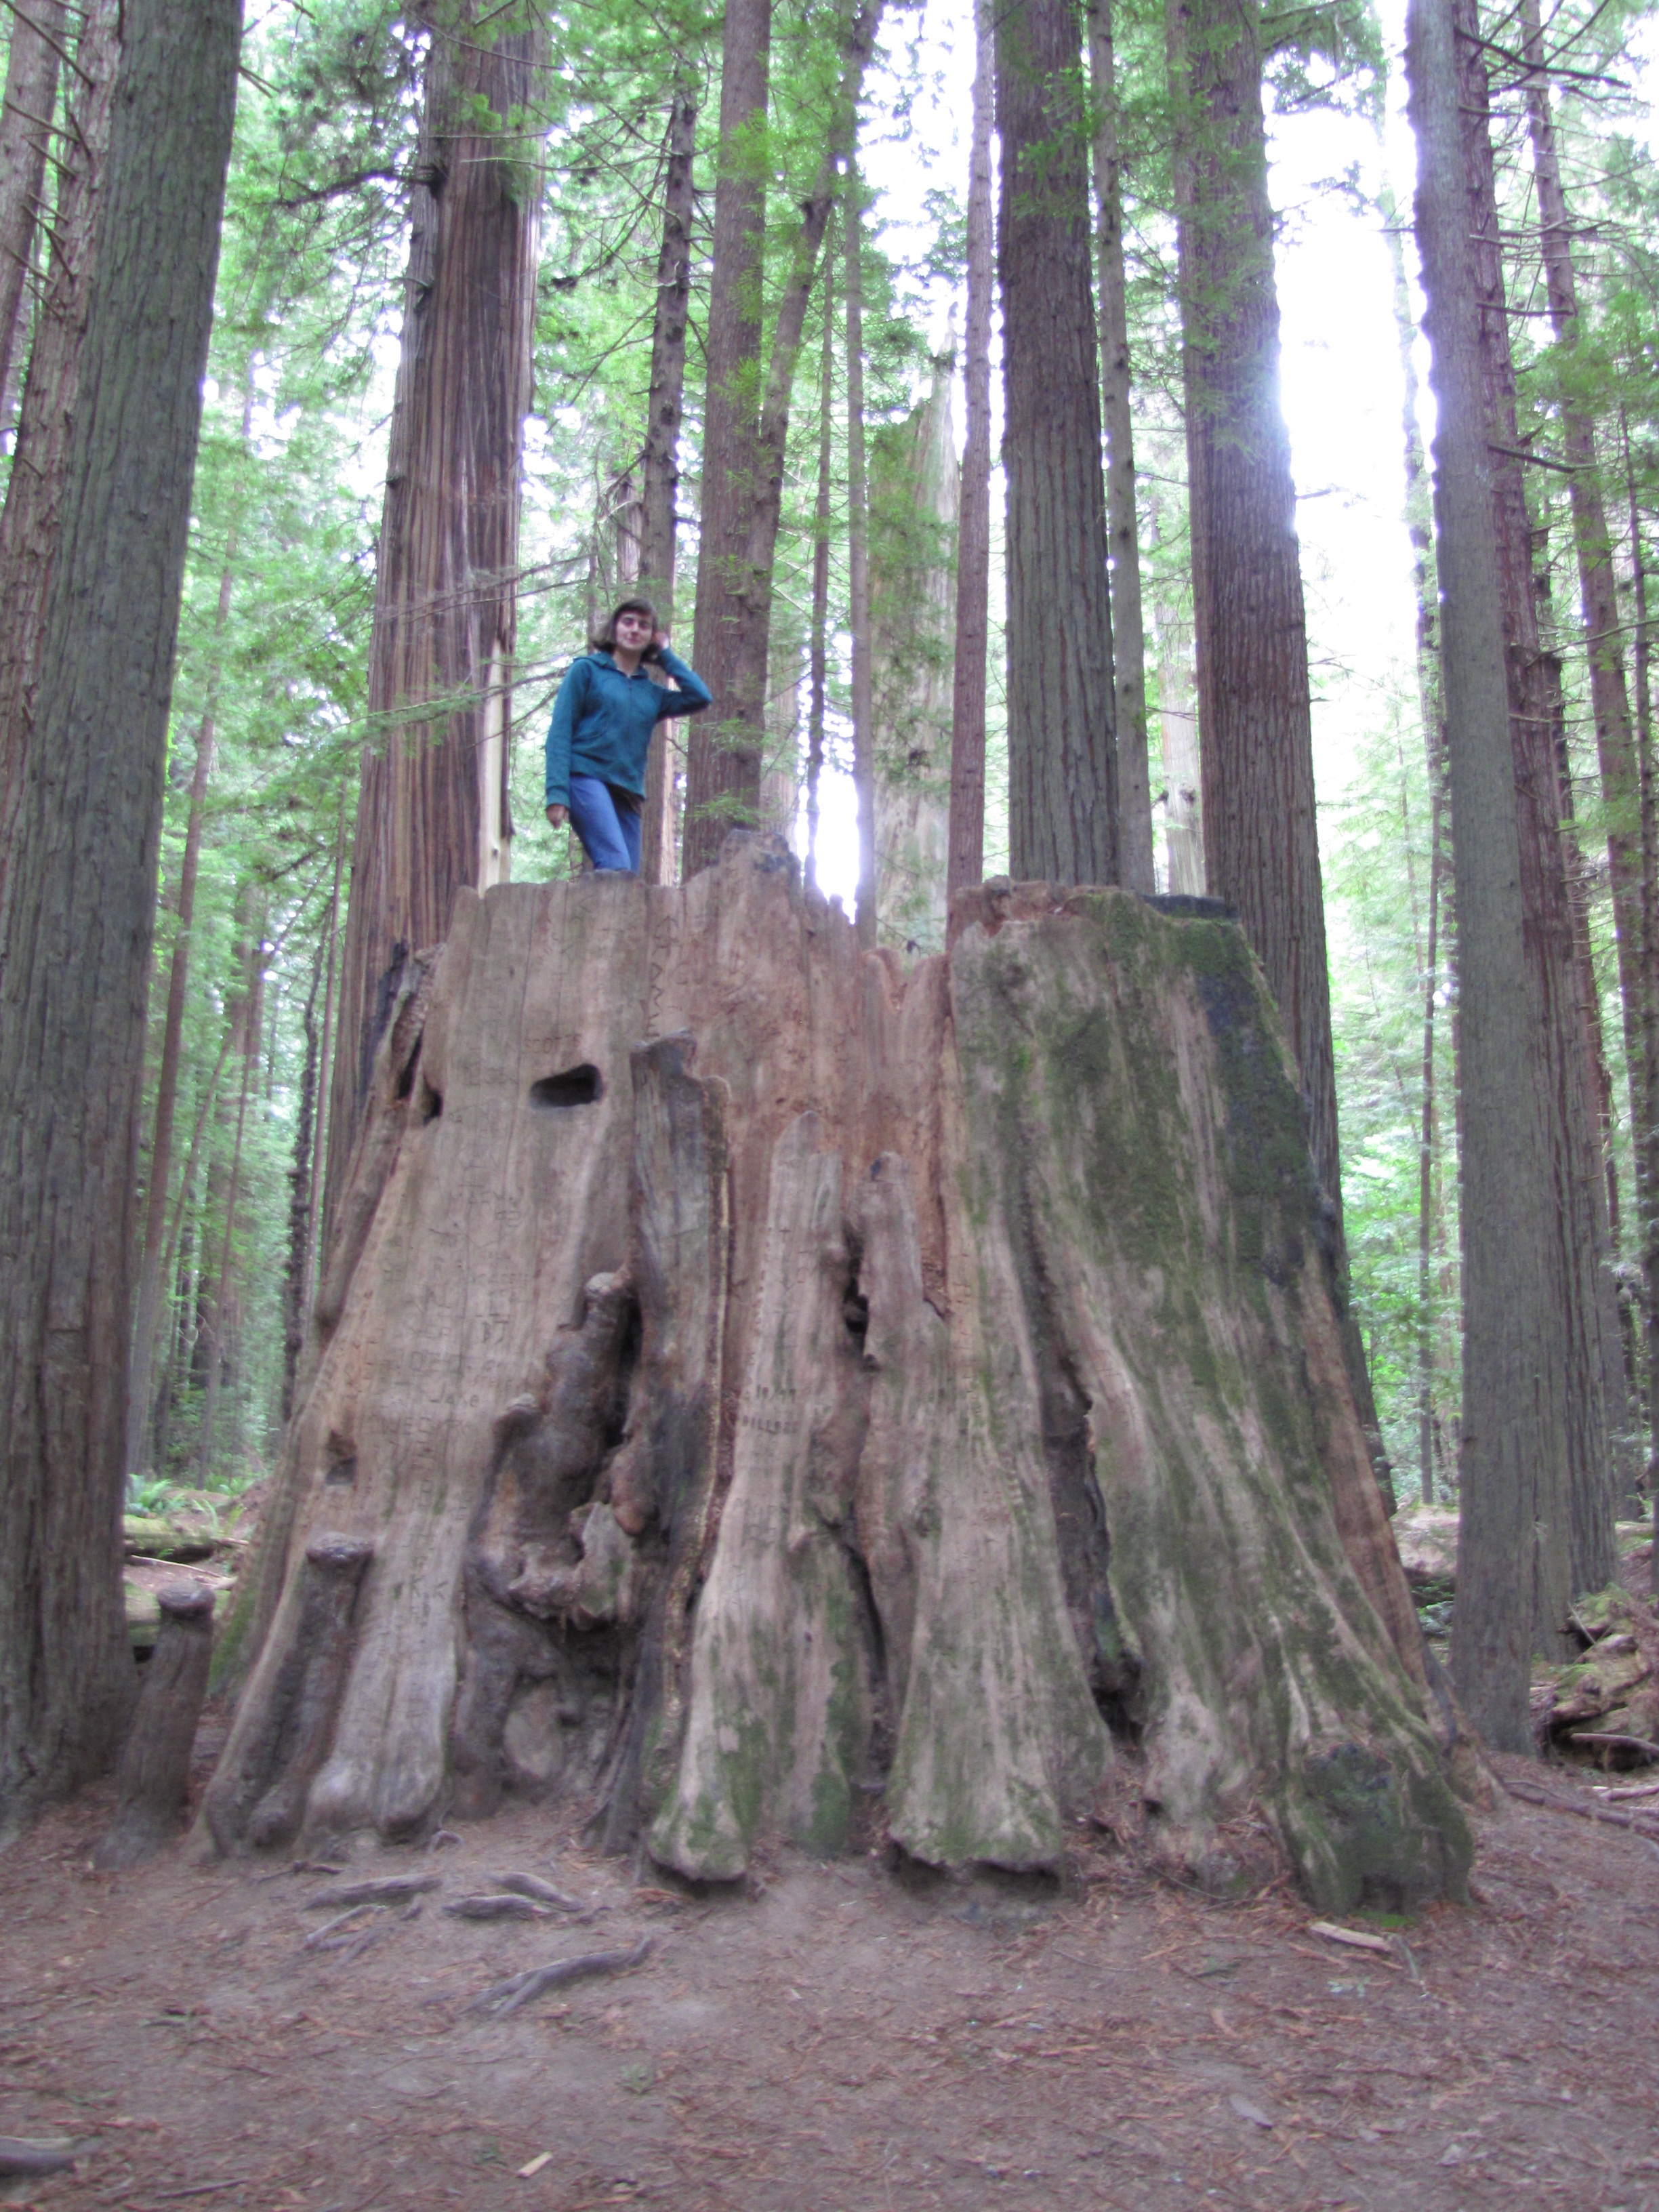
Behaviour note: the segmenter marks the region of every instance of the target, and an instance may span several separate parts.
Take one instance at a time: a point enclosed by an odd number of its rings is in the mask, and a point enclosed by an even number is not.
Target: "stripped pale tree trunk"
[[[1562,1650],[1571,1589],[1567,1483],[1567,1343],[1550,1263],[1552,1194],[1545,1102],[1537,1086],[1516,1078],[1536,1050],[1539,978],[1528,953],[1499,555],[1493,526],[1492,422],[1483,354],[1482,308],[1468,192],[1461,63],[1452,0],[1412,0],[1406,57],[1419,159],[1416,210],[1437,410],[1435,514],[1443,620],[1443,674],[1449,750],[1460,980],[1460,1160],[1464,1342],[1457,1611],[1453,1675],[1466,1712],[1498,1749],[1531,1751],[1530,1662],[1534,1648]]]
[[[1114,884],[1121,870],[1106,507],[1103,470],[1096,315],[1090,276],[1087,155],[1080,109],[1081,31],[1067,0],[1018,0],[995,15],[996,116],[1001,149],[997,251],[1003,321],[1007,592],[1007,687],[1010,862],[1014,875],[1075,884]]]
[[[958,900],[953,948],[900,971],[802,889],[781,840],[734,838],[718,867],[670,890],[620,876],[464,896],[437,967],[404,998],[381,1049],[337,1275],[319,1299],[300,1407],[232,1638],[254,1663],[204,1808],[207,1829],[229,1850],[369,1828],[405,1838],[518,1793],[555,1797],[686,1876],[732,1880],[774,1834],[831,1853],[883,1831],[921,1861],[1054,1865],[1073,1816],[1109,1801],[1176,1864],[1224,1886],[1240,1874],[1226,1823],[1266,1814],[1310,1894],[1327,1906],[1460,1891],[1469,1840],[1427,1712],[1422,1645],[1347,1389],[1295,1085],[1258,972],[1233,924],[1168,915],[1131,894],[1000,885]]]
[[[992,142],[994,61],[987,0],[975,0],[975,54],[966,236],[966,321],[964,343],[965,441],[961,469],[953,681],[949,852],[947,899],[982,880],[990,528],[989,490],[991,464],[990,343],[994,280]]]
[[[526,191],[523,112],[534,97],[542,30],[514,32],[488,45],[468,30],[491,13],[480,0],[455,0],[434,14],[414,182],[404,322],[380,541],[369,678],[370,737],[364,748],[341,978],[339,1038],[332,1080],[325,1218],[331,1223],[387,1003],[406,957],[443,938],[458,889],[506,879],[511,830],[507,793],[523,418],[528,407],[538,238],[537,196]]]
[[[871,572],[876,897],[878,939],[908,952],[941,951],[945,942],[949,826],[949,766],[952,704],[952,556],[957,532],[959,476],[951,410],[952,362],[936,362],[931,390],[903,423],[878,433],[872,472],[872,550]]]
[[[855,167],[849,167],[842,209],[845,241],[848,518],[849,623],[852,665],[853,776],[857,807],[858,869],[854,915],[861,948],[872,949],[877,940],[877,866],[872,652],[869,571],[869,504],[863,392],[863,360],[860,189]]]
[[[1111,0],[1090,0],[1087,8],[1091,84],[1095,118],[1094,151],[1102,378],[1102,412],[1105,441],[1121,878],[1127,888],[1150,892],[1155,888],[1141,584],[1136,503],[1127,292]]]
[[[44,641],[46,611],[76,409],[81,356],[92,294],[116,70],[120,52],[121,0],[90,0],[76,50],[76,69],[71,82],[46,286],[39,304],[0,526],[0,635],[7,642],[0,660],[0,902],[17,846],[16,817],[32,735]]]
[[[49,139],[52,137],[60,61],[66,34],[67,0],[31,0],[27,9],[11,9],[3,98],[0,100],[0,393],[12,387],[15,348],[27,325],[26,293],[33,270],[35,240],[42,209]]]
[[[113,1752],[136,1687],[121,1598],[119,1521],[125,1463],[137,1152],[145,1018],[173,659],[240,43],[238,0],[123,0],[127,46],[111,131],[106,208],[40,625],[37,705],[15,824],[16,853],[0,896],[0,1096],[6,1103],[0,1190],[0,1828],[103,1768]]]
[[[675,584],[679,448],[690,284],[690,235],[695,210],[693,166],[696,117],[694,86],[688,74],[677,83],[671,104],[665,150],[662,239],[659,256],[647,432],[641,471],[641,590],[653,603],[665,629],[672,625]],[[648,760],[641,830],[641,872],[648,884],[671,883],[676,872],[671,722],[659,723]]]

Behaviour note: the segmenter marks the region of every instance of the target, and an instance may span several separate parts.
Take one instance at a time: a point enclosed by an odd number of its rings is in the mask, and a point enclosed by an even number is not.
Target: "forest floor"
[[[783,1854],[750,1894],[715,1899],[640,1888],[532,1809],[514,1809],[433,1853],[362,1848],[349,1873],[439,1875],[416,1918],[382,1912],[361,1956],[302,1948],[322,1917],[305,1905],[330,1879],[257,1863],[197,1865],[181,1847],[126,1875],[88,1870],[110,1797],[90,1792],[0,1856],[0,2133],[73,2138],[76,2170],[0,2191],[44,2212],[118,2206],[131,2212],[433,2212],[449,2205],[556,2212],[639,2203],[690,2212],[978,2212],[978,2208],[1421,2208],[1566,2204],[1583,2212],[1659,2212],[1659,1844],[1504,1796],[1482,1817],[1474,1904],[1423,1914],[1390,1957],[1339,1947],[1310,1931],[1310,1912],[1282,1888],[1234,1908],[1130,1875],[1120,1858],[1081,1856],[1064,1887],[908,1882],[874,1859],[824,1864]],[[629,1944],[651,1936],[637,1968],[574,1985],[502,2020],[466,2010],[490,1982],[540,1960]],[[596,1907],[587,1924],[468,1923],[440,1910],[508,1869],[536,1872]],[[1589,1805],[1585,1775],[1503,1760],[1500,1772]]]

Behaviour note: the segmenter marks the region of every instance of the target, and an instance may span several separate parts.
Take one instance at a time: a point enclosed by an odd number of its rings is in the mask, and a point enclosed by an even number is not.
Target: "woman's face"
[[[652,642],[653,625],[649,616],[629,610],[619,614],[615,617],[614,632],[617,644],[625,651],[643,652]]]

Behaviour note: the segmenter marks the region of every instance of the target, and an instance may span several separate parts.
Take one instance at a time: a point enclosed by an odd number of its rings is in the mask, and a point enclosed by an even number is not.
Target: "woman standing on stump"
[[[558,691],[546,744],[546,814],[554,828],[570,821],[594,870],[638,872],[647,764],[653,733],[659,720],[699,711],[712,702],[709,690],[690,667],[672,653],[649,602],[635,599],[619,603],[586,653],[574,661]],[[676,690],[649,672],[654,667],[674,680]]]

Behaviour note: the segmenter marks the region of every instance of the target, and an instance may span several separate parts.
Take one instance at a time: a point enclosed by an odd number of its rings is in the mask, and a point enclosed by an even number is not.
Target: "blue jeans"
[[[595,871],[638,872],[642,826],[642,812],[618,806],[609,786],[601,778],[573,773],[569,779],[570,811],[573,826]]]

